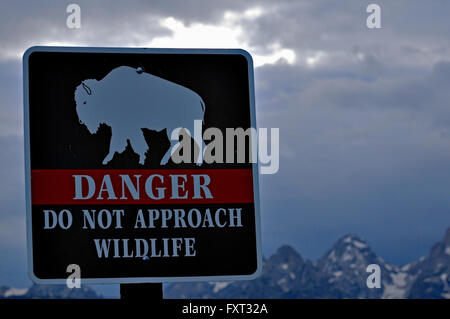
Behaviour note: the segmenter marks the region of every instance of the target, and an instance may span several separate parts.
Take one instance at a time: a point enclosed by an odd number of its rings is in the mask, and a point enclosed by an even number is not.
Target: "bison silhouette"
[[[189,135],[194,138],[194,119],[203,121],[205,105],[201,97],[190,89],[143,71],[142,68],[135,69],[127,66],[121,66],[114,69],[101,80],[91,79],[84,80],[75,90],[76,109],[80,122],[86,125],[89,131],[93,134],[97,131],[100,124],[104,123],[111,127],[112,135],[108,154],[103,160],[103,164],[107,164],[112,158],[115,152],[122,152],[126,147],[128,139],[134,152],[138,154],[140,164],[144,164],[145,154],[149,147],[146,142],[142,130],[144,128],[157,131],[166,130],[171,146],[162,158],[160,165],[166,164],[171,156],[171,151],[178,140],[172,140],[170,135],[173,130],[184,128]],[[203,140],[194,140],[198,147],[204,147]],[[197,164],[201,164],[201,152],[197,154]]]

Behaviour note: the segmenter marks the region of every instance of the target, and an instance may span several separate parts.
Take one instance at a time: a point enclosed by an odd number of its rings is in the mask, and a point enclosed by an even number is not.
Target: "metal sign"
[[[37,283],[65,283],[71,269],[77,265],[83,283],[117,283],[216,280],[239,280],[256,278],[261,268],[260,226],[257,164],[253,156],[255,148],[255,114],[252,59],[247,52],[240,50],[186,49],[146,49],[33,47],[24,53],[24,108],[28,254],[30,276]]]

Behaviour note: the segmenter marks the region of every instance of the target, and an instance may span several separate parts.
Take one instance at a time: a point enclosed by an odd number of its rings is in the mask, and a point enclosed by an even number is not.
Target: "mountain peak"
[[[443,244],[447,244],[445,245],[450,247],[450,227],[449,227],[446,232],[444,236],[443,242],[445,243]]]
[[[303,260],[299,253],[291,246],[289,245],[282,245],[282,246],[278,248],[275,254],[269,258],[273,261],[276,261],[282,263],[289,263],[293,262],[298,263],[303,263]]]
[[[342,245],[351,245],[359,249],[369,248],[368,247],[368,245],[365,239],[356,234],[351,233],[344,236],[339,239],[335,245],[335,246]]]
[[[417,272],[417,276],[410,290],[409,295],[410,298],[450,298],[450,288],[449,284],[450,272],[450,228],[449,228],[441,241],[435,244],[432,248],[429,254],[423,262],[419,264],[420,268]]]
[[[299,255],[298,253],[292,246],[288,245],[282,245],[277,249],[276,254],[287,255]]]
[[[319,264],[332,266],[333,270],[336,267],[343,267],[346,265],[354,268],[356,263],[361,265],[374,262],[376,258],[375,254],[371,250],[366,241],[359,236],[354,234],[349,234],[340,238],[324,256],[319,260]]]

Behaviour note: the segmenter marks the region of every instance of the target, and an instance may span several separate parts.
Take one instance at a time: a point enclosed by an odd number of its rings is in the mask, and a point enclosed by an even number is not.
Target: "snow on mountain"
[[[213,293],[216,293],[225,288],[231,283],[229,282],[215,282],[214,285],[213,289]]]
[[[13,288],[5,286],[1,286],[0,289],[0,298],[6,298],[19,297],[24,295],[28,292],[28,288],[19,289],[17,288]]]
[[[3,295],[5,298],[12,297],[16,297],[23,296],[27,293],[29,289],[27,288],[17,289],[19,288],[11,288],[6,291],[5,292]]]
[[[402,267],[388,263],[374,253],[366,241],[355,234],[350,234],[339,239],[327,253],[315,263],[305,260],[290,246],[281,246],[274,255],[264,262],[263,272],[260,277],[252,281],[208,283],[182,283],[169,285],[165,292],[165,298],[446,298],[450,298],[450,253],[450,228],[446,234],[443,241],[436,244],[432,249],[429,256],[423,257]],[[366,270],[369,264],[376,264],[380,266],[381,274],[381,288],[369,289],[365,281],[370,274]]]

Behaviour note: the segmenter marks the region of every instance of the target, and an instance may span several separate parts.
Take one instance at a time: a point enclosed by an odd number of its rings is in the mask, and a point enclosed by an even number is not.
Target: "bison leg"
[[[139,155],[139,162],[142,166],[144,164],[146,156],[145,155],[148,149],[148,145],[143,134],[142,130],[141,130],[135,135],[133,135],[131,143],[134,151],[136,153]]]
[[[166,165],[171,158],[176,149],[175,147],[179,144],[179,140],[178,139],[180,132],[180,128],[176,128],[172,130],[166,128],[166,133],[171,145],[167,151],[164,155],[160,162],[160,165]]]
[[[114,149],[113,151],[110,144],[110,149],[108,154],[103,160],[102,164],[105,165],[112,159],[115,152]]]
[[[112,152],[110,151],[106,157],[104,159],[102,163],[104,165],[105,165],[113,158],[114,152]]]
[[[166,129],[168,138],[171,144],[169,148],[161,160],[160,165],[165,165],[172,156],[176,150],[176,146],[180,144],[178,139],[180,132],[180,128],[177,128],[172,131]],[[185,129],[185,134],[191,137],[195,144],[194,151],[194,156],[196,159],[195,161],[198,166],[203,163],[203,156],[206,146],[203,139],[198,140],[194,138],[193,133],[192,135],[193,130]],[[190,155],[188,161],[190,162]],[[189,148],[190,149],[190,145]]]
[[[124,139],[120,136],[119,136],[118,132],[114,131],[112,133],[109,149],[109,153],[104,159],[102,163],[105,165],[112,159],[116,151],[117,152],[122,152],[125,148],[127,143],[123,143]]]
[[[169,136],[169,139],[171,144],[169,148],[165,154],[164,155],[160,162],[160,165],[166,165],[168,162],[172,155],[172,151],[178,142],[177,140],[171,140]]]

